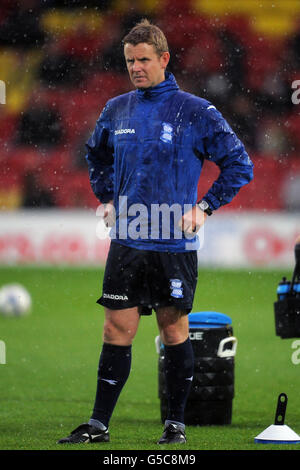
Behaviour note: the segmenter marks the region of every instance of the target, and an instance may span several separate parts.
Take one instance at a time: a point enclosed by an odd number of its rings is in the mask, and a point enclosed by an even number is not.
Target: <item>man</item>
[[[166,38],[159,28],[144,20],[135,26],[123,40],[125,60],[130,78],[136,89],[108,101],[97,122],[95,130],[87,144],[87,157],[91,185],[96,195],[105,206],[106,221],[115,216],[111,245],[106,265],[102,296],[98,301],[105,309],[103,343],[98,372],[98,382],[94,407],[91,419],[74,430],[68,437],[61,439],[59,443],[105,442],[109,440],[108,426],[113,410],[130,371],[132,341],[137,331],[140,317],[155,311],[161,340],[165,348],[165,373],[168,395],[168,414],[163,433],[157,444],[185,443],[184,407],[192,384],[194,360],[189,334],[188,315],[192,308],[197,279],[197,232],[209,214],[221,206],[230,202],[241,187],[252,179],[252,164],[243,145],[214,106],[205,100],[180,90],[173,75],[166,70],[170,57]],[[214,161],[220,167],[220,175],[201,202],[197,201],[197,186],[204,158]],[[164,226],[165,218],[153,217],[153,208],[168,208],[168,231]]]

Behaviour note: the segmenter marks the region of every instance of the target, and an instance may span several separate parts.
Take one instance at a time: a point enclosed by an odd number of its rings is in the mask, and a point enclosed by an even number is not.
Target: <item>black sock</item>
[[[167,420],[184,423],[184,412],[185,406],[190,390],[192,382],[194,367],[194,355],[190,337],[185,342],[174,346],[165,346],[164,368],[168,398],[168,409]]]
[[[95,420],[99,421],[107,427],[121,391],[129,375],[131,366],[131,346],[121,346],[104,343],[102,349],[99,362],[97,388],[93,412],[91,418]]]

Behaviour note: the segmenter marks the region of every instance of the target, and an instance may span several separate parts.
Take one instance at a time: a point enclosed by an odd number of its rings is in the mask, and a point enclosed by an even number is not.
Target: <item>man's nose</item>
[[[141,67],[139,63],[137,62],[139,61],[135,61],[133,62],[132,71],[135,72],[140,71],[141,69]]]

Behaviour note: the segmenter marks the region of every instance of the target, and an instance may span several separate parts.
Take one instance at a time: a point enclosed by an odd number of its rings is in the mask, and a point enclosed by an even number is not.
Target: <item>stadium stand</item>
[[[122,55],[120,40],[139,18],[148,17],[162,27],[168,38],[171,54],[170,70],[174,73],[181,87],[214,102],[243,141],[255,164],[255,179],[235,199],[230,206],[220,210],[300,210],[300,202],[289,189],[289,181],[300,181],[300,110],[291,100],[293,80],[300,79],[300,3],[292,0],[230,0],[146,0],[142,2],[125,0],[88,1],[23,0],[2,0],[0,8],[0,79],[5,82],[7,91],[6,105],[0,105],[0,159],[1,165],[0,188],[0,208],[5,211],[26,207],[94,208],[99,205],[90,188],[84,156],[84,145],[105,102],[111,97],[131,89]],[[207,161],[199,182],[199,193],[205,193],[219,171]]]

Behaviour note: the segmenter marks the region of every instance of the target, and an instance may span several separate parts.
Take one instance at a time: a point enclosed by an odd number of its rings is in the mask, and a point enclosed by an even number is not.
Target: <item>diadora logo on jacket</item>
[[[119,129],[114,131],[114,135],[129,134],[135,134],[135,129]]]

